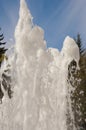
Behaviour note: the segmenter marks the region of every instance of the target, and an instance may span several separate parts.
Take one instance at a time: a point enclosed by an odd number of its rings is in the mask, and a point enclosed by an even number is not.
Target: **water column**
[[[38,26],[33,24],[32,19],[32,17],[30,11],[29,11],[26,3],[25,0],[20,0],[20,5],[19,18],[18,23],[15,30],[15,39],[16,43],[14,52],[13,57],[14,57],[12,63],[11,62],[12,70],[13,74],[12,75],[14,92],[13,99],[9,102],[8,100],[7,110],[4,112],[2,108],[3,113],[7,113],[7,117],[6,119],[8,126],[8,128],[3,128],[3,130],[67,130],[67,116],[66,116],[68,108],[67,103],[68,100],[71,103],[70,97],[68,93],[68,85],[67,81],[68,77],[68,65],[74,58],[77,63],[79,59],[79,50],[74,40],[69,37],[66,37],[64,42],[63,47],[61,52],[58,51],[58,49],[51,48],[47,48],[46,46],[46,42],[44,39],[44,33],[43,29]],[[75,126],[74,128],[70,130],[75,130]],[[72,111],[70,115],[73,115]]]

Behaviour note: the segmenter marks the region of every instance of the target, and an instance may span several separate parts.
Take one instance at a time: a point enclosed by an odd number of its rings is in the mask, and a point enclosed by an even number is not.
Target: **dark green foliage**
[[[4,95],[4,93],[1,88],[1,81],[0,83],[0,103],[2,103],[2,99]]]
[[[78,32],[76,39],[75,37],[75,41],[77,44],[78,45],[80,54],[82,54],[84,51],[81,38],[80,34]]]
[[[81,67],[81,64],[83,64],[83,61],[86,60],[86,57],[83,58],[80,58],[80,60],[79,65],[81,69],[80,70],[76,70],[76,66],[73,64],[72,64],[74,61],[71,62],[69,66],[69,70],[68,77],[69,81],[72,86],[74,90],[75,91],[71,91],[71,95],[69,96],[71,96],[72,104],[72,108],[74,115],[75,127],[76,125],[77,130],[85,130],[86,128],[86,70],[85,72],[83,67]],[[86,66],[85,67],[86,69]]]
[[[71,62],[68,68],[68,78],[70,83],[74,89],[75,90],[71,92],[72,108],[74,115],[75,125],[77,129],[78,130],[86,130],[86,49],[83,49],[82,44],[81,37],[80,39],[80,34],[77,35],[77,39],[76,41],[78,42],[76,42],[79,48],[80,53],[80,57],[79,64],[80,70],[76,70],[76,67],[77,65],[74,60]]]
[[[4,89],[7,93],[9,98],[12,98],[13,91],[11,89],[11,76],[7,73],[11,73],[10,72],[9,66],[8,66],[6,71],[5,69],[2,75],[2,82],[1,83]]]
[[[0,100],[2,104],[2,101],[4,94],[3,90],[7,92],[9,98],[12,98],[12,93],[13,93],[11,89],[11,76],[7,73],[11,73],[10,72],[9,65],[6,69],[6,71],[5,69],[1,76],[2,81],[1,79],[0,84]],[[0,47],[0,68],[1,66],[1,65],[3,61],[3,60],[7,58],[5,54],[5,52],[9,49],[4,49],[6,48],[1,45],[5,45],[6,43],[7,42],[3,42],[4,38],[3,34],[1,34],[0,37],[0,46],[1,46],[3,47]]]
[[[1,63],[2,63],[5,57],[5,52],[9,49],[5,49],[5,47],[0,47],[0,66],[1,68]],[[4,38],[3,34],[0,34],[0,46],[1,46],[6,44],[7,43],[3,41],[4,39]]]

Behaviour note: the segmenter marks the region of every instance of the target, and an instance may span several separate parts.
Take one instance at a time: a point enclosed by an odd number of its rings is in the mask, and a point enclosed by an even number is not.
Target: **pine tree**
[[[5,49],[5,47],[0,47],[0,68],[1,66],[2,61],[3,63],[4,58],[6,58],[5,53],[8,49]],[[7,44],[5,43],[7,42],[3,42],[4,38],[3,34],[0,34],[0,46]]]
[[[74,68],[73,66],[75,65],[71,63],[73,62],[70,63],[69,68],[68,77],[70,81],[70,83],[74,89],[74,92],[71,92],[72,108],[74,113],[75,123],[77,130],[85,130],[86,128],[86,49],[83,49],[82,41],[80,37],[80,34],[78,34],[76,40],[76,42],[79,48],[80,53],[80,57],[79,64],[80,70],[76,70],[76,68],[73,72],[72,68]],[[71,80],[72,78],[73,76],[73,80]]]
[[[78,32],[76,39],[75,37],[75,41],[79,48],[80,56],[84,51],[82,43],[82,40],[80,34]]]
[[[4,91],[7,92],[8,96],[10,98],[12,97],[12,90],[11,90],[11,76],[9,74],[10,73],[10,69],[9,68],[11,67],[8,65],[2,74],[1,74],[1,80],[0,80],[0,100],[2,104],[2,100],[4,95]],[[5,53],[8,49],[5,49],[5,47],[0,47],[0,68],[4,59],[7,59],[7,56],[5,55]],[[2,46],[6,44],[6,42],[3,41],[4,40],[4,37],[3,34],[0,35],[0,46]],[[3,91],[3,90],[5,90]]]

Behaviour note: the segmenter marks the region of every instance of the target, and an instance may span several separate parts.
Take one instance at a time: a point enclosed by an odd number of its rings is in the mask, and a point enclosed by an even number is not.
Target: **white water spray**
[[[66,37],[63,47],[61,52],[60,52],[56,49],[51,48],[47,49],[46,46],[46,42],[44,39],[44,33],[42,29],[40,27],[33,25],[32,18],[31,14],[26,5],[25,0],[21,0],[20,3],[20,8],[19,19],[15,32],[15,38],[16,42],[15,49],[15,59],[12,63],[12,68],[13,76],[12,78],[16,80],[13,82],[14,86],[14,93],[13,97],[10,102],[8,101],[3,103],[1,112],[6,114],[0,116],[4,117],[3,118],[3,123],[5,119],[7,121],[6,122],[3,128],[3,125],[0,126],[0,130],[66,130],[68,129],[66,121],[67,121],[67,109],[68,85],[67,81],[68,77],[68,66],[70,62],[74,59],[77,63],[79,59],[79,50],[74,40],[69,37]],[[70,130],[75,130],[75,126],[74,128]],[[72,116],[72,112],[71,110],[71,114]],[[4,108],[7,110],[2,109]]]

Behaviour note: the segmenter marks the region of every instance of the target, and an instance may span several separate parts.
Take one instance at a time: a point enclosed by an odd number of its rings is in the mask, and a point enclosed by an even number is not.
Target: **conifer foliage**
[[[5,57],[6,59],[5,52],[9,49],[5,49],[5,47],[1,46],[6,44],[7,43],[3,41],[4,39],[4,38],[3,34],[0,34],[0,47],[1,45],[0,50],[0,66],[1,68],[1,64],[3,61]],[[1,29],[0,28],[0,30],[1,30]]]
[[[85,50],[84,48],[83,50],[82,38],[81,40],[81,36],[78,32],[76,39],[75,37],[75,41],[79,48],[80,56]]]
[[[7,94],[10,99],[12,96],[11,83],[10,69],[10,68],[9,64],[2,73],[1,71],[0,84],[0,101],[2,104],[2,100],[5,94],[6,92]],[[3,34],[0,34],[0,47],[1,45],[0,50],[0,67],[2,66],[2,62],[5,60],[3,59],[7,59],[7,56],[5,54],[8,49],[7,49],[4,47],[6,43],[5,41],[4,43],[4,38]]]
[[[73,90],[75,91],[71,92],[72,107],[74,114],[75,123],[77,130],[86,130],[86,51],[85,47],[83,50],[83,46],[80,34],[78,34],[76,40],[75,39],[77,46],[78,44],[80,54],[80,58],[79,63],[80,70],[73,69],[77,67],[76,66],[75,67],[73,63],[72,65],[72,61],[69,66],[69,70],[68,77],[70,81],[70,83],[74,89]]]

